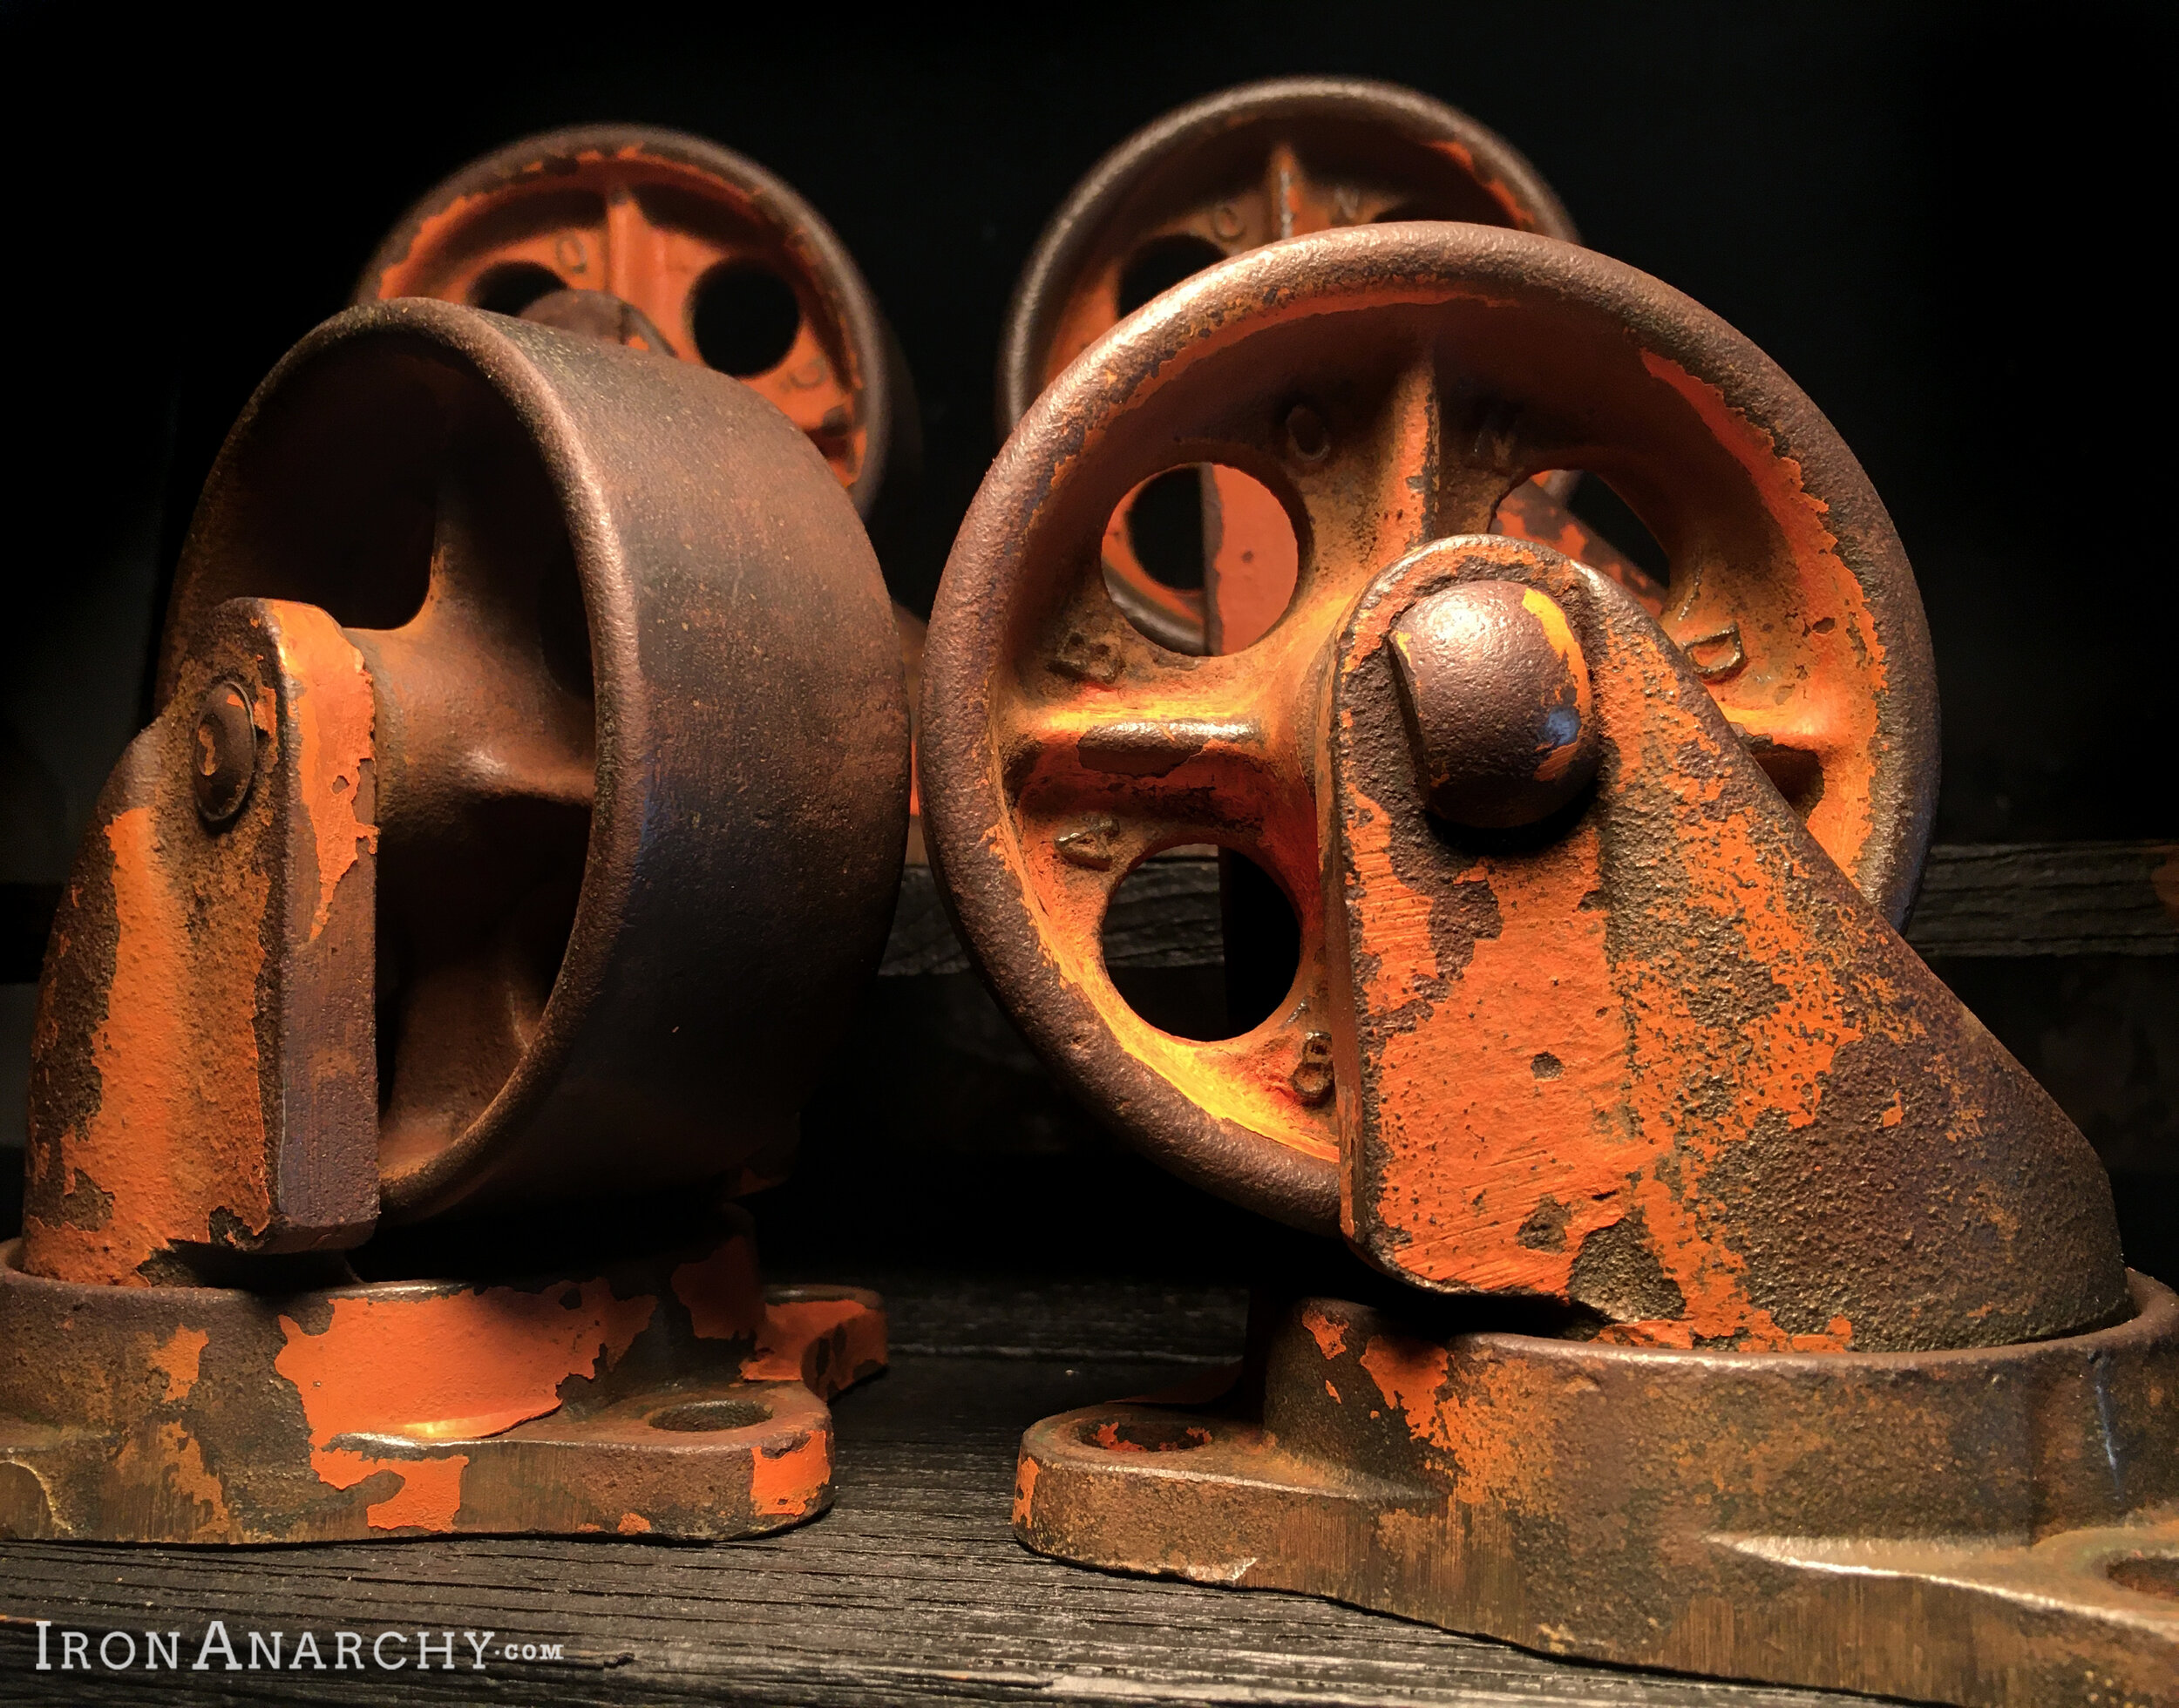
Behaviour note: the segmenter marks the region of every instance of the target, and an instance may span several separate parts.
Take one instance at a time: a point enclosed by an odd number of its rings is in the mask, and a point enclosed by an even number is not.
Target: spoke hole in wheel
[[[791,286],[768,268],[749,261],[728,261],[713,268],[698,283],[690,301],[689,332],[700,357],[709,367],[738,377],[751,377],[778,367],[793,347],[802,322],[801,307]]]
[[[1618,580],[1655,613],[1660,609],[1671,572],[1666,552],[1633,508],[1599,475],[1576,470],[1558,470],[1544,472],[1513,489],[1500,503],[1491,525],[1495,533],[1551,546]]]
[[[1225,250],[1211,240],[1182,232],[1155,238],[1142,246],[1129,260],[1118,280],[1117,308],[1122,318],[1194,274],[1226,258]]]
[[[488,268],[472,283],[468,295],[471,306],[515,317],[543,296],[565,288],[565,281],[553,270],[534,261],[510,261]]]
[[[688,1402],[652,1413],[646,1420],[651,1428],[678,1433],[707,1433],[744,1429],[769,1422],[773,1415],[770,1406],[759,1401],[737,1399],[721,1399]]]
[[[1584,472],[1574,485],[1568,507],[1577,518],[1660,586],[1669,580],[1670,563],[1663,546],[1626,501],[1599,475]]]
[[[1139,485],[1117,507],[1106,531],[1103,556],[1107,590],[1132,626],[1157,644],[1186,654],[1232,654],[1251,646],[1274,626],[1290,604],[1298,581],[1299,546],[1286,508],[1267,487],[1239,469],[1202,463],[1169,471]]]
[[[1806,821],[1820,803],[1824,793],[1824,775],[1816,754],[1766,741],[1749,744],[1748,751],[1797,817]]]
[[[1126,537],[1137,561],[1159,584],[1178,590],[1201,592],[1205,583],[1205,528],[1204,482],[1200,465],[1173,470],[1156,477],[1137,488],[1124,506]]]
[[[1290,993],[1300,963],[1300,927],[1293,905],[1275,879],[1247,856],[1233,850],[1176,851],[1143,862],[1115,889],[1104,917],[1101,939],[1107,973],[1118,993],[1143,1020],[1163,1032],[1199,1042],[1243,1035],[1276,1013]],[[1215,887],[1220,897],[1218,942],[1208,942],[1199,925],[1179,923],[1202,920],[1205,892]]]

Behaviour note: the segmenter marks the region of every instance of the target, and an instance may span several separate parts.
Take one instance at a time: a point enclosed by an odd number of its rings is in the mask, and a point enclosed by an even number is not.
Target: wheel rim
[[[1049,1061],[1164,1162],[1204,1184],[1282,1219],[1326,1228],[1336,1218],[1334,1118],[1293,1093],[1293,1059],[1325,1004],[1317,832],[1319,677],[1327,640],[1370,576],[1428,539],[1483,531],[1506,493],[1545,468],[1588,467],[1609,476],[1668,549],[1674,570],[1662,613],[1667,634],[1714,664],[1707,684],[1775,777],[1811,769],[1800,789],[1811,832],[1896,921],[1904,911],[1926,845],[1936,774],[1936,708],[1926,630],[1904,552],[1859,466],[1818,411],[1768,359],[1715,316],[1634,269],[1544,237],[1420,222],[1300,238],[1231,261],[1175,288],[1103,339],[1032,407],[978,495],[947,570],[925,659],[924,814],[965,933],[998,992]],[[1285,1004],[1243,1037],[1205,1045],[1168,1036],[1136,1017],[1105,974],[1096,938],[1106,900],[1127,871],[1161,847],[1207,841],[1246,853],[1273,874],[1300,917],[1301,965]],[[1159,647],[1125,622],[1103,587],[1095,542],[1122,496],[1161,469],[1205,460],[1242,470],[1276,493],[1294,527],[1300,567],[1291,607],[1256,644],[1232,656],[1186,659]],[[1284,427],[1297,402],[1321,411],[1334,448],[1314,467],[1296,459]],[[1103,839],[1083,863],[1085,824]]]

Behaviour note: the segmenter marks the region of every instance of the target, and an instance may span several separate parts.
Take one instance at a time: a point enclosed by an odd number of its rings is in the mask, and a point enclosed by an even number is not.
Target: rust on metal
[[[723,1537],[762,1533],[821,1512],[832,1500],[832,1422],[825,1400],[885,1365],[885,1317],[875,1296],[849,1289],[761,1289],[746,1217],[732,1217],[717,1244],[584,1273],[496,1283],[394,1281],[288,1294],[219,1287],[109,1287],[52,1280],[25,1272],[19,1244],[0,1250],[0,1535],[218,1543],[283,1542],[430,1534],[536,1532]]]
[[[1452,586],[1412,603],[1383,637],[1429,810],[1451,824],[1474,828],[1508,829],[1536,823],[1571,803],[1593,777],[1599,751],[1588,664],[1563,612],[1547,593],[1508,581],[1480,580]]]
[[[1032,1547],[1105,1567],[1317,1592],[1566,1654],[1961,1702],[2171,1699],[2179,1621],[2144,1562],[2179,1560],[2179,1298],[2121,1266],[2109,1183],[2085,1139],[1896,934],[1925,847],[1936,755],[1929,645],[1904,554],[1857,464],[1792,383],[1729,329],[1651,279],[1546,238],[1415,223],[1299,239],[1227,262],[1170,291],[1096,342],[1029,410],[987,480],[947,565],[926,651],[923,785],[935,866],[992,986],[1049,1060],[1154,1156],[1248,1206],[1345,1238],[1321,1267],[1364,1305],[1292,1284],[1258,1297],[1246,1362],[1224,1397],[1107,1406],[1045,1420],[1024,1438],[1015,1522]],[[1097,930],[1116,884],[1161,848],[1210,841],[1271,871],[1300,918],[1300,962],[1283,1004],[1242,1037],[1203,1044],[1158,1031],[1129,1008],[1102,966]],[[1300,552],[1292,604],[1246,650],[1189,656],[1154,643],[1110,591],[1096,546],[1116,500],[1184,461],[1239,469],[1280,497]],[[1606,472],[1667,548],[1671,584],[1646,589],[1491,526],[1507,493],[1567,466]]]
[[[130,746],[105,789],[58,912],[34,1026],[24,1230],[29,1262],[38,1273],[80,1282],[141,1284],[192,1280],[222,1251],[284,1253],[355,1244],[377,1219],[377,1094],[371,1022],[376,844],[372,687],[359,654],[325,613],[309,606],[250,601],[224,607],[193,650],[164,714]]]
[[[868,518],[887,487],[912,478],[917,435],[913,397],[888,326],[850,254],[821,216],[792,188],[754,161],[707,139],[654,126],[576,126],[517,141],[464,167],[419,200],[372,256],[353,295],[357,303],[417,295],[493,308],[731,370],[809,435]]]
[[[1157,293],[1206,266],[1263,245],[1316,232],[1409,220],[1458,220],[1578,241],[1573,223],[1550,186],[1511,145],[1468,115],[1407,87],[1361,79],[1297,77],[1240,85],[1173,111],[1122,142],[1083,178],[1048,225],[1016,284],[1002,337],[997,410],[1001,436],[1012,430],[1038,394],[1093,342]],[[1282,517],[1264,515],[1261,489],[1210,463],[1200,465],[1204,586],[1172,586],[1142,564],[1130,533],[1137,487],[1114,508],[1103,560],[1110,592],[1139,629],[1168,647],[1189,654],[1238,652],[1271,627],[1293,593],[1294,550]],[[1663,589],[1567,507],[1573,477],[1546,472],[1502,498],[1491,529],[1551,545],[1624,582],[1655,607]],[[1287,417],[1289,450],[1303,464],[1321,460],[1331,446],[1324,419],[1304,400]]]
[[[260,390],[214,467],[183,552],[161,661],[161,699],[175,694],[196,624],[237,594],[307,600],[333,613],[374,685],[383,1109],[377,1124],[385,1215],[401,1222],[450,1209],[563,1199],[601,1176],[629,1193],[696,1177],[783,1172],[805,1088],[882,947],[904,839],[908,784],[899,644],[867,537],[810,446],[746,390],[704,369],[476,311],[414,300],[350,312],[305,339]],[[766,896],[763,909],[692,905],[719,891]]]
[[[1014,1506],[1017,1531],[1037,1549],[1102,1568],[1327,1596],[1566,1657],[1961,1704],[2173,1703],[2179,1692],[2179,1610],[2168,1587],[2179,1549],[2179,1457],[2170,1451],[2179,1377],[2179,1298],[2137,1276],[2128,1322],[2075,1337],[1972,1352],[1788,1355],[1666,1351],[1497,1332],[1429,1334],[1403,1313],[1325,1297],[1259,1302],[1251,1366],[1224,1398],[1100,1406],[1040,1421],[1024,1438]]]
[[[1376,577],[1339,635],[1328,683],[1331,825],[1324,870],[1347,1234],[1355,1250],[1389,1275],[1435,1291],[1514,1296],[1584,1309],[1596,1332],[1626,1343],[1772,1351],[1896,1351],[2002,1345],[2080,1332],[2122,1315],[2127,1301],[2108,1183],[2088,1142],[1815,845],[1738,742],[1693,669],[1630,599],[1547,548],[1476,535],[1425,546]],[[1402,631],[1451,599],[1537,600],[1571,627],[1592,681],[1600,781],[1556,822],[1501,815],[1536,830],[1496,842],[1451,835],[1429,810],[1432,779],[1411,744],[1395,657]],[[1470,632],[1460,693],[1502,699],[1508,724],[1534,721],[1531,674],[1493,669],[1492,647]],[[1463,735],[1497,721],[1470,708]]]
[[[762,1290],[744,1217],[705,1207],[784,1172],[802,1101],[882,948],[899,871],[910,792],[899,637],[856,510],[816,448],[747,387],[662,353],[625,314],[560,326],[408,300],[350,311],[304,339],[258,390],[215,464],[183,552],[160,667],[160,713],[114,771],[55,924],[34,1047],[25,1240],[0,1257],[0,1534],[193,1542],[264,1542],[459,1531],[737,1536],[795,1522],[830,1500],[830,1393],[883,1366],[885,1320],[874,1298],[843,1289]]]

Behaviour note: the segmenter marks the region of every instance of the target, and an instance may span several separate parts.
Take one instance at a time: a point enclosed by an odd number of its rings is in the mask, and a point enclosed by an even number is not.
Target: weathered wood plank
[[[2144,842],[1944,846],[1932,850],[1907,933],[1908,941],[1927,958],[2069,957],[2105,954],[2163,955],[2179,953],[2179,844]]]
[[[1940,845],[1932,849],[1905,937],[1929,958],[2019,958],[2179,954],[2179,844],[2142,842]],[[1109,965],[1154,967],[1218,965],[1224,954],[1216,859],[1185,856],[1152,861],[1116,899],[1105,941]],[[895,977],[967,971],[970,964],[947,919],[927,867],[909,868],[881,973]]]

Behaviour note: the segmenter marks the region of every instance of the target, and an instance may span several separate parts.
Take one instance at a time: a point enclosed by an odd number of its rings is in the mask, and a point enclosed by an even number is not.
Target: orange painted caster
[[[1931,656],[1911,573],[1882,505],[1837,434],[1784,375],[1728,326],[1656,281],[1564,242],[1472,225],[1406,223],[1303,236],[1222,263],[1164,293],[1093,344],[1029,408],[973,505],[943,579],[925,652],[923,792],[934,865],[994,991],[1051,1066],[1139,1147],[1197,1184],[1329,1239],[1256,1295],[1245,1366],[1230,1385],[1048,1418],[1023,1438],[1014,1515],[1030,1547],[1085,1565],[1324,1595],[1569,1656],[1958,1703],[2168,1698],[2179,1669],[2179,1297],[2122,1267],[2108,1182],[2085,1139],[1896,934],[1925,848],[1938,760]],[[1299,964],[1264,1020],[1216,1042],[1173,1036],[1132,1010],[1103,965],[1099,929],[1116,885],[1163,849],[1209,843],[1259,864],[1299,918]],[[1130,491],[1183,461],[1246,473],[1286,525],[1292,590],[1239,651],[1186,657],[1138,632],[1101,573],[1097,543]],[[1544,545],[1484,532],[1505,494],[1544,469],[1593,468],[1629,498],[1670,557],[1661,619],[1614,580]]]
[[[737,1193],[778,1177],[792,1155],[800,1103],[881,952],[898,882],[910,781],[899,648],[873,553],[840,481],[780,413],[719,374],[469,308],[411,299],[352,310],[309,334],[259,389],[214,465],[182,554],[160,665],[160,711],[109,779],[58,916],[42,982],[26,1158],[25,1237],[0,1253],[0,1533],[177,1542],[276,1542],[448,1531],[746,1535],[820,1511],[830,1500],[830,1394],[883,1364],[885,1323],[876,1298],[848,1289],[764,1291]]]
[[[1017,282],[1002,338],[998,387],[999,432],[1008,434],[1037,395],[1090,343],[1164,289],[1207,266],[1269,242],[1325,230],[1410,220],[1458,220],[1577,241],[1572,220],[1536,169],[1504,139],[1459,111],[1397,85],[1305,77],[1241,85],[1172,112],[1120,144],[1083,180],[1050,221]],[[1244,613],[1235,630],[1232,583],[1290,574],[1279,526],[1260,491],[1244,478],[1208,466],[1170,471],[1117,510],[1101,547],[1110,592],[1138,628],[1168,647],[1194,654],[1233,650],[1253,634]],[[1493,530],[1554,545],[1605,571],[1655,603],[1653,578],[1567,507],[1579,476],[1551,471],[1506,494]],[[1226,610],[1205,589],[1227,583]]]
[[[849,253],[821,216],[793,188],[752,160],[700,137],[647,126],[601,125],[570,128],[516,141],[464,167],[424,195],[383,241],[357,282],[355,302],[421,295],[528,317],[667,353],[737,376],[783,411],[819,448],[866,522],[875,525],[914,482],[920,440],[912,383],[881,311]]]

